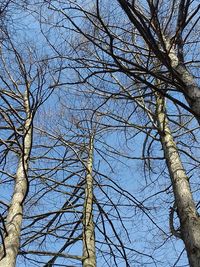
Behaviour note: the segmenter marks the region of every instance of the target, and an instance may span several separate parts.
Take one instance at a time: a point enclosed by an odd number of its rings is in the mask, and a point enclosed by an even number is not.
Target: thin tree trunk
[[[23,203],[27,194],[28,188],[28,184],[27,175],[29,158],[32,144],[32,115],[30,111],[29,97],[28,88],[24,95],[24,102],[26,113],[26,120],[24,126],[24,138],[23,142],[22,149],[19,161],[15,180],[14,191],[12,199],[6,220],[5,227],[6,225],[6,234],[3,245],[1,246],[0,257],[0,267],[14,267],[16,264],[16,260],[20,243],[20,236],[21,228],[23,213]]]
[[[177,211],[180,222],[181,233],[181,237],[184,241],[189,261],[190,267],[200,267],[200,221],[195,205],[190,187],[189,181],[181,161],[176,144],[171,133],[168,122],[165,109],[165,102],[164,98],[160,95],[156,93],[157,101],[157,118],[160,135],[165,157],[169,172],[171,178]]]
[[[87,171],[85,189],[85,198],[83,216],[83,267],[96,267],[96,263],[95,242],[95,235],[93,217],[93,178],[92,174],[93,164],[93,149],[94,137],[93,135],[90,137],[89,152],[87,164]]]

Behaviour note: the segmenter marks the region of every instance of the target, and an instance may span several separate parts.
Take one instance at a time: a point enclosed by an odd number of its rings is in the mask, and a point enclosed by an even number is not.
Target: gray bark
[[[177,78],[178,78],[181,83],[181,88],[184,95],[199,124],[200,124],[200,89],[196,82],[194,77],[190,72],[185,66],[184,63],[179,61],[177,54],[174,48],[170,45],[170,41],[163,37],[165,41],[166,46],[171,63],[172,68],[176,71]]]
[[[0,256],[1,260],[0,261],[0,267],[14,267],[16,264],[16,260],[20,243],[20,235],[22,222],[23,212],[23,203],[27,193],[28,188],[27,175],[29,158],[32,144],[32,116],[30,110],[29,100],[28,95],[28,88],[24,96],[24,103],[26,111],[26,120],[24,126],[24,135],[23,150],[20,157],[17,171],[15,181],[14,190],[10,206],[6,220],[6,224],[5,224],[7,232],[7,236],[5,236],[4,240],[5,256],[3,251],[3,247],[1,245]]]
[[[165,110],[165,101],[163,97],[157,94],[157,118],[161,139],[166,161],[168,168],[173,188],[174,196],[177,209],[177,213],[180,221],[181,237],[185,245],[189,261],[190,267],[200,267],[200,219],[197,212],[193,198],[188,178],[185,171],[180,158],[177,147],[172,135],[169,125]]]
[[[96,263],[95,242],[95,234],[93,218],[93,178],[92,174],[93,164],[93,136],[90,137],[89,152],[87,164],[87,171],[85,189],[85,198],[83,214],[83,267],[96,267]]]

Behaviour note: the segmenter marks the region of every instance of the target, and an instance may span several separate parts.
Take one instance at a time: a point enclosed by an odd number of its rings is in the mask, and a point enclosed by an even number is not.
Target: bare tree
[[[61,145],[69,152],[59,160],[63,163],[63,170],[59,167],[58,172],[53,166],[44,174],[42,179],[50,188],[47,186],[45,194],[59,194],[60,198],[65,201],[63,206],[54,211],[55,216],[50,212],[46,214],[46,220],[45,222],[42,214],[33,216],[34,220],[30,227],[36,227],[38,219],[42,227],[33,237],[29,236],[29,241],[25,240],[23,248],[23,255],[34,255],[34,261],[37,262],[40,255],[53,256],[44,266],[50,266],[57,263],[64,264],[63,257],[73,262],[82,261],[83,266],[91,265],[96,266],[96,253],[104,264],[109,266],[108,259],[118,266],[118,262],[123,260],[127,266],[130,266],[129,260],[127,254],[133,252],[131,248],[124,244],[131,242],[126,240],[128,235],[126,228],[126,224],[122,219],[127,217],[123,213],[123,206],[125,209],[129,201],[136,206],[142,205],[130,194],[126,192],[114,181],[107,175],[100,171],[100,163],[97,164],[96,159],[97,153],[102,154],[102,160],[109,162],[104,156],[100,148],[104,142],[102,138],[103,133],[108,127],[102,128],[99,121],[100,113],[99,116],[94,115],[94,108],[90,109],[87,101],[87,107],[75,106],[70,108],[66,105],[66,101],[63,101],[67,115],[62,111],[63,115],[59,117],[60,125],[61,129],[50,129],[47,131],[46,127],[40,131],[56,141],[59,149],[61,153]],[[35,249],[31,250],[25,247],[36,239],[41,241],[40,248],[44,242],[49,249],[51,246],[48,242],[48,237],[54,238],[54,234],[60,249],[51,251],[46,249],[42,250]],[[58,173],[64,171],[68,175],[65,179],[58,181]],[[69,253],[70,249],[77,252],[74,254]],[[60,236],[56,229],[60,229],[62,236]],[[54,175],[49,179],[50,171]],[[84,97],[79,96],[84,104]],[[48,161],[54,158],[47,157]],[[63,240],[63,232],[66,239]],[[67,194],[70,197],[66,200]],[[76,169],[79,165],[80,170]],[[122,231],[125,235],[123,238]],[[144,256],[151,258],[149,255]],[[44,200],[44,192],[42,197]],[[57,174],[55,177],[55,170]],[[124,203],[120,201],[123,199]]]
[[[1,105],[0,113],[1,119],[1,173],[5,183],[11,179],[13,187],[13,191],[10,197],[10,203],[5,205],[4,215],[1,215],[1,220],[3,227],[1,234],[1,255],[0,266],[15,266],[20,244],[20,239],[24,205],[29,189],[29,167],[33,138],[33,122],[36,111],[41,104],[47,99],[51,92],[43,91],[44,84],[40,83],[40,79],[44,79],[47,70],[47,66],[46,62],[36,62],[28,49],[23,55],[16,49],[12,40],[7,35],[7,40],[1,44],[1,64],[0,77],[2,90],[0,91]],[[10,172],[8,162],[14,162]]]

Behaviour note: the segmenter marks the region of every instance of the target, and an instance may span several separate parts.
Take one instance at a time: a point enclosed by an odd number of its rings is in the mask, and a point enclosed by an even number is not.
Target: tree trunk
[[[180,158],[177,147],[170,130],[168,120],[166,115],[165,106],[165,102],[164,98],[160,95],[156,93],[157,101],[157,118],[160,135],[163,149],[171,180],[175,199],[175,203],[177,208],[177,212],[180,222],[181,233],[181,237],[185,245],[189,261],[190,267],[200,267],[200,221],[195,205],[190,187],[188,178],[185,171]]]
[[[32,115],[30,111],[30,108],[28,94],[28,89],[24,95],[24,103],[26,111],[26,120],[24,126],[24,137],[22,146],[22,150],[19,161],[15,180],[14,191],[12,199],[6,220],[5,227],[6,225],[6,235],[4,239],[3,245],[1,246],[0,255],[0,267],[14,267],[16,264],[16,260],[20,243],[20,236],[21,228],[23,213],[23,203],[27,194],[28,188],[28,182],[27,178],[28,164],[32,143]]]
[[[163,40],[165,40],[166,48],[169,54],[169,58],[170,58],[172,68],[177,72],[176,76],[180,83],[181,82],[182,91],[187,101],[197,120],[200,125],[200,88],[196,82],[194,77],[193,76],[187,69],[184,65],[184,63],[179,61],[177,54],[174,48],[171,46],[170,41],[163,36]]]
[[[94,137],[92,136],[90,137],[89,152],[87,164],[87,171],[85,189],[85,198],[83,216],[83,267],[96,267],[96,263],[95,242],[95,235],[93,217],[93,179],[92,175],[93,163],[93,147]]]

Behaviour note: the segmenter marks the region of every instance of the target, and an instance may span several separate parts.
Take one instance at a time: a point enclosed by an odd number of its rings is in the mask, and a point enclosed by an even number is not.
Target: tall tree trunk
[[[160,95],[156,93],[157,103],[157,118],[160,135],[163,149],[171,180],[175,199],[175,203],[177,208],[177,212],[180,222],[181,233],[181,237],[184,242],[188,257],[190,266],[193,267],[200,267],[200,219],[197,212],[190,187],[189,181],[181,161],[176,144],[174,140],[171,132],[166,114],[165,107],[165,102],[164,98]]]
[[[87,171],[85,187],[85,198],[83,214],[83,267],[96,267],[96,262],[95,243],[95,234],[93,218],[93,178],[92,174],[93,164],[93,151],[94,137],[92,134],[90,138],[87,166]]]
[[[29,97],[28,88],[24,95],[24,102],[26,113],[26,120],[24,126],[24,135],[21,154],[20,157],[16,174],[14,189],[14,191],[5,224],[6,228],[6,234],[3,245],[1,246],[0,257],[0,267],[14,267],[16,264],[16,260],[18,252],[20,241],[20,236],[21,228],[23,213],[23,203],[27,194],[28,190],[28,182],[27,175],[29,158],[32,144],[32,115],[30,111]]]

